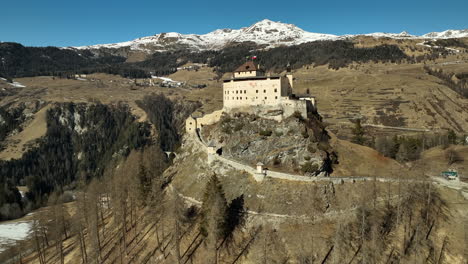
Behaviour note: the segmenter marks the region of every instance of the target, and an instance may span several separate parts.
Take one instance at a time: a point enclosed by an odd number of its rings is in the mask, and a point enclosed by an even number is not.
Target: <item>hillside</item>
[[[467,217],[465,184],[432,177],[449,168],[455,168],[464,175],[468,173],[466,144],[462,141],[468,130],[468,39],[463,31],[432,32],[429,38],[402,33],[398,34],[375,33],[356,36],[334,36],[307,32],[292,25],[264,20],[249,27],[237,30],[220,30],[203,35],[162,34],[125,43],[75,48],[37,48],[0,42],[0,56],[8,55],[8,67],[0,68],[0,174],[0,217],[7,228],[19,224],[31,231],[17,242],[0,237],[0,262],[25,263],[206,263],[215,258],[221,263],[461,263],[465,253],[463,224]],[[279,122],[244,113],[225,114],[218,123],[203,126],[199,134],[184,133],[187,116],[208,114],[223,107],[222,81],[248,56],[253,56],[269,74],[283,74],[287,64],[292,69],[294,94],[308,94],[316,97],[317,109],[307,118],[294,114]],[[357,145],[355,121],[362,121],[364,141]],[[261,176],[256,171],[258,161],[266,168]],[[218,153],[212,154],[209,145]]]

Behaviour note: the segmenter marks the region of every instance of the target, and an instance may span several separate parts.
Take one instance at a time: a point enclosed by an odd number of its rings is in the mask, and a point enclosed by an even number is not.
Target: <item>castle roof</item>
[[[247,61],[247,62],[238,67],[235,71],[236,72],[240,72],[255,71],[259,70],[259,68],[257,64],[252,61]]]

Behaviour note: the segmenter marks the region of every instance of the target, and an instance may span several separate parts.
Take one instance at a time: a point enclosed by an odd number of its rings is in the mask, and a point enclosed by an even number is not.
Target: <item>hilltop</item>
[[[386,33],[382,32],[352,35],[349,34],[340,36],[331,34],[315,33],[306,31],[292,24],[282,23],[264,19],[249,26],[239,29],[218,29],[209,33],[200,35],[194,34],[183,34],[175,32],[162,33],[151,36],[143,37],[129,41],[117,43],[75,47],[70,48],[83,50],[84,49],[129,49],[135,51],[142,51],[148,53],[180,49],[188,49],[194,51],[212,50],[221,49],[234,43],[252,42],[263,47],[271,48],[281,46],[290,46],[310,42],[328,40],[340,40],[352,38],[359,36],[370,36],[378,38],[413,39],[436,39],[459,38],[468,37],[468,30],[449,30],[441,32],[433,32],[425,34],[421,36],[412,35],[407,32],[395,33]]]

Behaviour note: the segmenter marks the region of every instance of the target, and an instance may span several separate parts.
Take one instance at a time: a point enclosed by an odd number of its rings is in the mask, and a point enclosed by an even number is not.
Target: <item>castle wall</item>
[[[281,100],[282,78],[277,77],[273,78],[265,77],[265,79],[259,80],[231,80],[223,84],[223,103],[225,109],[233,108],[245,106],[266,105],[275,105],[279,104]]]
[[[216,123],[220,120],[221,116],[222,116],[223,110],[218,110],[204,116],[196,119],[196,128],[201,128],[202,126],[209,125]]]
[[[289,117],[295,113],[295,112],[299,112],[304,118],[308,116],[308,112],[311,111],[313,106],[309,100],[292,100],[286,97],[282,97],[278,104],[272,105],[265,105],[253,107],[244,105],[227,109],[224,110],[228,113],[243,112],[253,114],[264,118],[279,121]]]

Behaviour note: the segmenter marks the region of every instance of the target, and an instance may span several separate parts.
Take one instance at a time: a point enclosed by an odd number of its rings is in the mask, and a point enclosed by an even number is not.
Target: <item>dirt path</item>
[[[426,180],[422,179],[412,179],[398,178],[380,177],[358,176],[334,177],[327,177],[321,176],[315,177],[311,177],[295,174],[283,173],[271,171],[266,171],[266,174],[259,177],[259,173],[257,173],[256,169],[250,166],[231,159],[214,154],[210,154],[206,145],[199,132],[189,137],[204,150],[207,154],[212,156],[212,160],[216,160],[224,165],[235,168],[237,170],[244,171],[250,174],[258,181],[262,181],[262,177],[266,177],[287,180],[305,182],[317,182],[326,181],[336,183],[352,183],[360,181],[369,182],[373,181],[384,182],[390,182],[395,183],[400,182],[405,183],[424,182],[429,181],[435,184],[443,185],[444,187],[461,191],[468,197],[468,184],[458,181],[448,181],[443,178],[428,174],[425,175],[430,178]],[[198,203],[202,202],[197,201]]]

